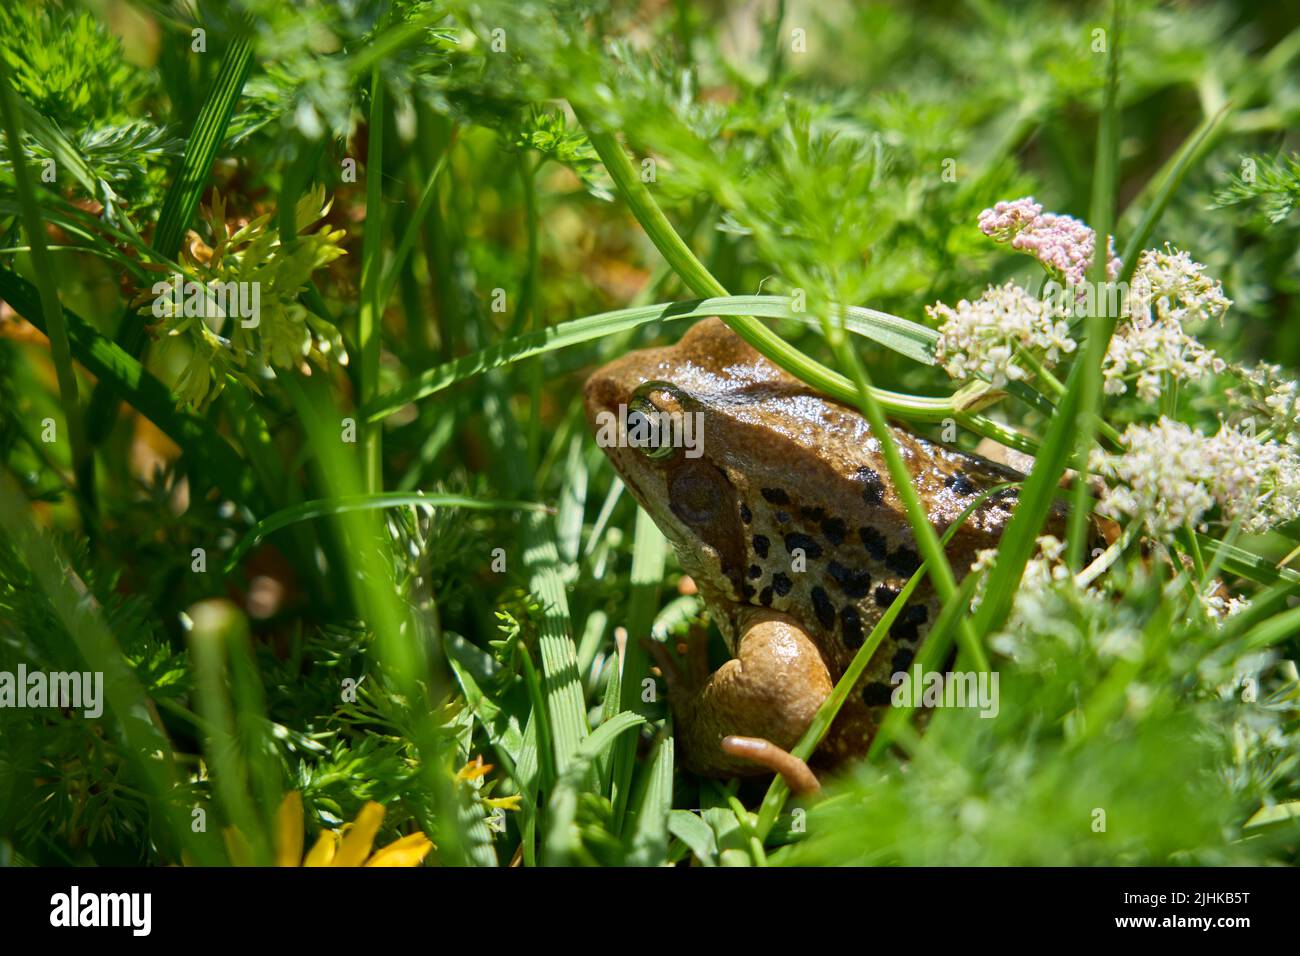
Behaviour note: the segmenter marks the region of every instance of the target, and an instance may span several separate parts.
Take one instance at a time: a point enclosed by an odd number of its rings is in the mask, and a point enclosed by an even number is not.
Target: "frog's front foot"
[[[678,667],[661,644],[651,648],[668,684],[669,700],[675,717],[684,766],[693,773],[714,776],[752,775],[766,771],[780,773],[794,793],[803,794],[818,790],[817,780],[805,762],[789,753],[808,728],[818,708],[834,686],[825,664],[812,639],[790,618],[774,611],[756,609],[745,615],[735,657],[709,676],[702,666],[704,635],[697,632],[689,643],[685,670]]]

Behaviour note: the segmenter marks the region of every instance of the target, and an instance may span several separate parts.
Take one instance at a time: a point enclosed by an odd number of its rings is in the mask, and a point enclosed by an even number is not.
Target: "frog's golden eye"
[[[646,397],[634,397],[629,404],[627,420],[627,439],[630,446],[635,448],[645,457],[652,460],[663,460],[673,453],[670,430],[665,428],[666,416]]]
[[[653,394],[662,393],[680,407],[684,405],[683,393],[670,383],[658,381],[648,381],[639,386],[633,394],[628,404],[627,427],[627,442],[649,460],[661,461],[673,455],[674,416],[681,416],[681,410],[660,407],[650,398]]]

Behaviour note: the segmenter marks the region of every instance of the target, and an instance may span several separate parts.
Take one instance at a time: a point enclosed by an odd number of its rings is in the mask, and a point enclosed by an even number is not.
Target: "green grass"
[[[0,708],[0,858],[35,864],[264,864],[276,859],[284,794],[301,793],[308,839],[353,820],[371,799],[388,808],[377,845],[421,831],[436,845],[425,865],[1122,864],[1296,863],[1300,792],[1297,520],[1253,534],[1241,518],[1153,537],[1130,521],[1099,560],[1089,551],[1101,477],[1079,480],[1095,447],[1118,450],[1125,428],[1168,415],[1206,432],[1267,414],[1229,369],[1147,401],[1104,392],[1102,365],[1119,316],[1090,314],[1075,327],[1079,350],[1003,388],[944,375],[926,306],[970,299],[1011,279],[1035,291],[1046,277],[1033,260],[979,234],[980,211],[1025,194],[1114,236],[1128,281],[1143,250],[1171,243],[1204,264],[1235,302],[1224,324],[1194,331],[1230,363],[1300,367],[1293,76],[1300,45],[1295,16],[1228,0],[1184,8],[1151,2],[794,4],[738,33],[708,6],[375,2],[254,3],[239,18],[199,23],[187,4],[133,8],[157,27],[156,45],[48,1],[0,17],[0,670],[102,670],[108,699],[99,721],[71,711]],[[962,577],[943,547],[956,528],[933,529],[895,443],[882,447],[924,562],[905,592],[934,587],[945,605],[917,659],[933,670],[955,644],[962,668],[998,674],[999,715],[894,707],[869,753],[812,800],[791,801],[785,788],[686,774],[666,699],[644,644],[706,631],[718,661],[722,642],[663,534],[626,493],[585,427],[580,385],[593,367],[717,315],[771,360],[884,429],[886,418],[968,450],[989,441],[1036,455],[1009,527],[981,572]],[[290,286],[257,327],[200,327],[152,315],[152,284],[175,273],[254,276]],[[906,594],[872,632],[795,752],[809,757],[906,601]],[[1055,502],[1069,505],[1062,568],[1046,580],[1038,542]],[[1248,604],[1219,621],[1203,599],[1220,587]],[[322,189],[329,206],[317,223],[301,220]],[[1286,445],[1290,426],[1271,419],[1260,428]]]

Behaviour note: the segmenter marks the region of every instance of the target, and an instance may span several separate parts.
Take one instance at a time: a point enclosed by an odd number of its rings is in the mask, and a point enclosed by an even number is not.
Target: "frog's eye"
[[[677,404],[681,405],[681,391],[667,382],[649,381],[637,388],[628,404],[627,427],[627,442],[646,458],[657,461],[669,458],[674,452],[672,437],[674,433],[673,416],[681,413],[667,410],[659,406],[651,399],[651,395],[658,393],[666,395]]]
[[[627,419],[627,439],[630,446],[635,448],[645,457],[652,460],[663,460],[673,453],[670,430],[664,427],[666,416],[646,397],[635,397],[630,401]]]

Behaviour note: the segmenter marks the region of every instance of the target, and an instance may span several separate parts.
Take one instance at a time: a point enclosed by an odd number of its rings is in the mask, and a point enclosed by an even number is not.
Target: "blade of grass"
[[[554,734],[553,742],[557,775],[562,776],[568,771],[581,742],[589,733],[582,684],[576,663],[576,648],[573,638],[566,590],[559,566],[559,555],[554,541],[550,516],[531,511],[525,518],[525,541],[524,564],[529,576],[529,592],[541,603],[542,619],[538,639],[543,679],[543,689],[550,725]]]
[[[431,643],[416,639],[422,629],[393,577],[392,540],[373,509],[361,509],[330,516],[340,529],[342,543],[328,559],[345,570],[344,578],[351,584],[354,603],[374,637],[374,651],[383,674],[402,702],[419,760],[418,778],[429,798],[433,814],[424,821],[438,845],[440,858],[453,863],[464,858],[465,837],[460,828],[459,804],[453,788],[450,764],[454,758],[454,744],[441,732],[436,717],[446,690],[427,656]],[[355,498],[363,495],[362,471],[351,446],[340,441],[339,423],[342,417],[323,375],[304,377],[285,375],[280,381],[302,422],[307,445],[314,460],[315,471],[329,498]]]
[[[437,197],[437,187],[439,179],[447,161],[447,153],[443,153],[436,162],[429,176],[416,208],[409,221],[398,244],[393,253],[380,283],[379,302],[385,306],[390,300],[394,289],[398,283],[401,272],[410,253],[419,238],[427,217]]]
[[[668,824],[673,798],[674,743],[670,720],[656,740],[640,776],[638,791],[628,815],[630,830],[628,834],[626,864],[630,866],[660,866],[666,864],[669,838]]]
[[[1282,581],[1300,585],[1300,572],[1288,567],[1279,568],[1272,562],[1237,546],[1221,542],[1207,535],[1197,533],[1196,537],[1200,548],[1222,567],[1231,573],[1264,584],[1272,584]]]
[[[638,507],[635,527],[626,629],[627,637],[622,656],[618,712],[637,712],[645,714],[642,698],[642,682],[648,674],[648,655],[640,640],[650,637],[654,618],[658,603],[667,550],[667,541],[650,516]],[[634,767],[636,747],[635,739],[625,738],[614,751],[612,767],[611,799],[614,809],[614,832],[622,833]]]
[[[578,643],[577,664],[580,675],[589,675],[597,654],[603,645],[608,628],[608,615],[604,610],[596,609],[591,612],[584,623],[582,637]]]
[[[171,259],[179,251],[184,234],[197,208],[216,155],[222,144],[237,102],[251,70],[252,52],[248,34],[242,33],[233,39],[222,60],[218,74],[190,133],[181,165],[165,196],[155,229],[153,247],[164,256]]]
[[[605,722],[619,714],[622,674],[620,665],[625,649],[625,640],[621,640],[615,635],[615,658],[607,668],[607,677],[601,701],[600,722]],[[602,794],[611,793],[613,768],[616,752],[612,750],[601,755],[596,764],[596,792]],[[580,646],[579,668],[582,663]],[[602,622],[601,631],[603,636],[604,625]],[[592,651],[593,657],[595,652],[594,647]]]
[[[585,560],[591,558],[604,537],[604,533],[615,508],[625,488],[621,481],[611,482],[610,489],[593,523],[581,556]]]
[[[717,866],[718,850],[714,832],[702,818],[692,811],[674,808],[669,814],[669,831],[688,848],[700,865],[707,867]]]
[[[647,305],[602,313],[532,331],[430,369],[366,404],[361,412],[371,423],[392,414],[406,404],[424,398],[477,374],[527,358],[601,338],[650,323],[744,314],[793,319],[816,329],[820,321],[810,314],[793,311],[791,299],[775,296],[736,296]],[[931,330],[897,317],[857,307],[843,309],[845,328],[870,338],[916,361],[933,364],[932,346],[936,336]],[[945,398],[921,397],[878,389],[872,391],[891,414],[920,421],[941,421],[977,404],[978,397],[992,395],[982,384],[974,389],[965,388]]]
[[[72,360],[68,331],[59,297],[53,262],[48,252],[44,227],[34,187],[22,148],[23,132],[7,63],[0,56],[0,106],[16,189],[22,208],[24,228],[27,234],[38,285],[41,310],[44,320],[71,447],[71,460],[81,494],[79,501],[93,512],[94,502],[94,464],[87,438]],[[90,528],[90,515],[82,515]]]
[[[1067,530],[1067,565],[1074,574],[1082,568],[1092,501],[1087,482],[1088,458],[1095,442],[1101,405],[1102,376],[1101,365],[1118,317],[1106,313],[1111,296],[1100,294],[1108,282],[1109,256],[1109,237],[1113,234],[1116,211],[1119,121],[1118,94],[1119,53],[1121,42],[1122,0],[1113,0],[1110,37],[1106,65],[1103,102],[1099,119],[1090,218],[1096,238],[1093,257],[1087,275],[1093,289],[1097,291],[1085,320],[1086,336],[1080,360],[1083,370],[1079,385],[1080,392],[1074,460],[1078,475],[1073,490]]]
[[[523,793],[533,796],[554,786],[557,776],[554,757],[553,738],[540,676],[527,647],[521,647],[520,652],[524,681],[531,705],[531,713],[525,729],[525,748],[517,765],[518,773],[516,781]]]
[[[565,478],[563,483],[555,521],[557,546],[564,562],[576,572],[587,500],[588,476],[584,454],[587,444],[585,436],[576,435],[570,440],[564,473]]]
[[[385,91],[380,62],[376,61],[370,73],[370,105],[367,128],[366,188],[366,215],[363,228],[357,341],[360,354],[358,401],[364,407],[378,394],[381,348],[381,324],[384,306],[381,296],[381,276],[383,249],[382,170],[385,106]],[[372,493],[382,489],[382,428],[368,420],[361,422],[359,439],[362,448],[364,489]],[[391,17],[391,4],[384,0],[375,32],[382,36]]]
[[[642,725],[645,719],[636,714],[623,713],[606,720],[581,742],[566,759],[567,770],[562,774],[548,802],[546,832],[543,857],[546,865],[566,865],[574,861],[591,862],[583,852],[581,838],[576,825],[578,801],[583,781],[597,760],[629,731]]]
[[[517,159],[518,176],[521,182],[524,203],[525,225],[527,241],[524,277],[521,283],[518,303],[509,326],[509,336],[516,335],[530,324],[529,319],[534,316],[533,303],[536,291],[537,272],[539,264],[539,227],[535,179],[540,163],[533,163],[527,153],[521,153]]]
[[[281,245],[289,246],[298,238],[297,204],[304,190],[312,179],[312,173],[324,152],[326,142],[322,139],[316,142],[299,144],[300,152],[296,159],[282,171],[281,186],[277,200],[277,211],[278,229]]]
[[[1288,609],[1269,618],[1250,630],[1240,639],[1239,644],[1242,653],[1246,653],[1284,641],[1300,632],[1300,607]]]
[[[205,729],[205,752],[210,768],[210,782],[229,823],[236,828],[241,838],[240,845],[251,850],[251,863],[260,866],[270,865],[274,853],[267,819],[252,800],[253,781],[249,774],[258,755],[247,751],[239,723],[247,730],[246,700],[237,705],[230,694],[234,682],[228,666],[228,656],[238,654],[247,641],[247,622],[235,606],[225,599],[202,601],[190,609],[189,647],[194,666],[197,709]],[[262,810],[275,810],[274,803]]]

